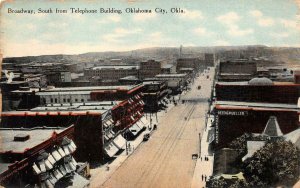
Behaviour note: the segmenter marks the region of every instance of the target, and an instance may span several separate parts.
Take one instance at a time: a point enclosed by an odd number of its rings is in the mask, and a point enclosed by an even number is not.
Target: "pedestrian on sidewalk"
[[[202,157],[200,157],[200,158],[202,162]]]
[[[202,173],[202,182],[204,179],[204,177]]]
[[[205,174],[205,183],[207,180],[207,176]]]

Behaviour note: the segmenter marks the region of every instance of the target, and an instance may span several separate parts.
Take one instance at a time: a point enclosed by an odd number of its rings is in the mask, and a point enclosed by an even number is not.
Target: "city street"
[[[205,126],[205,116],[208,109],[208,99],[211,93],[212,82],[214,69],[211,69],[209,73],[202,75],[195,79],[194,83],[190,86],[191,90],[181,95],[177,106],[170,108],[167,112],[160,113],[159,117],[159,123],[158,128],[151,136],[147,142],[143,142],[127,160],[105,181],[102,187],[191,187],[192,180],[196,163],[196,159],[192,159],[192,154],[199,154],[199,132],[202,133]],[[91,182],[91,187],[100,187],[96,180]],[[98,174],[91,178],[95,180],[102,174]],[[198,86],[202,86],[199,91]],[[210,75],[208,79],[206,75]],[[183,99],[185,102],[181,103]]]

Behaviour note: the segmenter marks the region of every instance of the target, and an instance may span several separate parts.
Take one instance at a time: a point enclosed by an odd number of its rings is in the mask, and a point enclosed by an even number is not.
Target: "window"
[[[70,99],[67,99],[67,102],[70,102]]]
[[[84,102],[84,99],[81,99],[81,102]]]
[[[53,98],[52,99],[51,97],[50,102],[53,103]]]
[[[78,99],[76,97],[75,102],[78,102]]]
[[[66,99],[63,99],[64,104],[66,101]]]
[[[55,103],[57,103],[57,98],[55,98]]]

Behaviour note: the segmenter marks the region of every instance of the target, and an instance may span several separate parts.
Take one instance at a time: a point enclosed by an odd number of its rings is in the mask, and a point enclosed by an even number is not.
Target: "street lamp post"
[[[201,133],[199,133],[199,158],[201,155]]]

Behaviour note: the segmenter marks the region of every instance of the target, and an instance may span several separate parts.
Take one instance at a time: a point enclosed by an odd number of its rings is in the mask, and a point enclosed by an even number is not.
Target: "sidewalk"
[[[131,141],[127,141],[128,145],[130,145],[130,149],[128,151],[128,156],[126,153],[126,146],[123,147],[124,151],[115,157],[117,158],[112,161],[111,161],[104,165],[91,169],[90,170],[91,176],[90,183],[90,187],[102,187],[100,186],[106,182],[113,174],[126,160],[126,159],[130,157],[143,141],[143,139],[144,135],[150,133],[150,134],[154,133],[153,129],[149,130],[146,126],[146,130],[141,133],[135,140]],[[159,128],[159,126],[160,118],[166,114],[166,111],[161,111],[157,113],[157,118],[156,120],[156,115],[154,114],[151,115],[152,121],[151,125],[157,124]],[[150,114],[146,114],[144,115],[149,122],[150,124]],[[171,110],[170,109],[175,106],[173,104],[169,104],[167,110]]]
[[[129,143],[131,147],[128,151],[128,155],[127,155],[125,147],[127,146],[124,146],[124,151],[115,157],[117,158],[114,160],[104,165],[97,167],[93,169],[90,169],[91,176],[90,183],[90,187],[100,187],[105,181],[109,179],[112,175],[122,164],[138,147],[143,141],[143,138],[145,134],[150,133],[154,130],[153,129],[149,131],[147,128],[146,130],[141,133],[135,140],[131,141],[127,141],[128,145]]]
[[[210,129],[211,124],[211,120],[214,118],[211,116],[209,116],[207,122],[207,126],[204,131],[201,140],[201,152],[199,157],[197,160],[194,172],[191,188],[199,188],[206,187],[206,182],[213,173],[214,156],[209,156],[209,153],[208,133],[211,128]],[[205,160],[206,157],[209,160]]]

